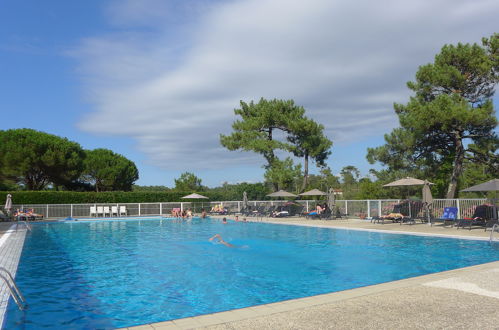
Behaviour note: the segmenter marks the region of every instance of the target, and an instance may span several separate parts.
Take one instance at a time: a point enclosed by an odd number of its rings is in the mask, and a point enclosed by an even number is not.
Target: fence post
[[[309,212],[309,202],[307,199],[306,204],[306,212]]]
[[[49,204],[47,204],[46,207],[46,218],[50,217],[49,216]]]
[[[73,204],[71,204],[70,207],[70,216],[72,219],[73,215]]]
[[[382,214],[382,208],[381,204],[382,204],[381,200],[378,200],[378,216],[381,216]]]
[[[159,206],[159,211],[160,215],[164,214],[162,212],[162,204],[160,201]]]
[[[370,208],[370,200],[367,200],[367,217],[368,217],[372,216],[369,214],[371,213]]]
[[[182,213],[183,211],[183,202],[179,203],[182,205],[180,205],[181,207],[180,208]]]
[[[141,213],[141,203],[139,203],[138,206],[138,214],[140,217]]]
[[[460,212],[460,200],[458,199],[456,199],[457,213],[457,219],[462,219]]]
[[[345,200],[345,215],[348,215],[348,200]]]

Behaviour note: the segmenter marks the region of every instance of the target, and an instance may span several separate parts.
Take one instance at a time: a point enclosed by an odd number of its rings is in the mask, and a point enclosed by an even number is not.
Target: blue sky
[[[381,145],[385,134],[398,125],[391,104],[406,101],[409,94],[404,82],[412,79],[419,65],[429,62],[444,43],[475,42],[498,31],[495,13],[499,12],[499,3],[487,1],[441,0],[422,3],[415,1],[359,1],[352,3],[347,1],[237,0],[213,1],[204,0],[38,1],[4,1],[0,3],[0,108],[2,112],[2,129],[28,127],[66,137],[79,143],[85,148],[107,148],[124,155],[136,163],[140,172],[139,185],[172,185],[175,178],[185,171],[195,172],[207,186],[216,186],[222,182],[261,181],[263,159],[255,154],[225,151],[218,143],[219,133],[228,134],[239,100],[257,100],[261,97],[292,99],[307,109],[307,114],[323,124],[334,143],[329,165],[336,174],[346,165],[356,165],[365,175],[371,166],[365,161],[366,148]]]

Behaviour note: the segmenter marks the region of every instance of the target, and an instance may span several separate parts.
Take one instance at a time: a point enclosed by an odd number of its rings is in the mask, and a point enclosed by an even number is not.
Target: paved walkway
[[[16,273],[25,237],[26,233],[26,227],[22,224],[17,224],[10,222],[2,222],[0,225],[0,266],[4,267],[15,278]],[[0,326],[2,325],[5,313],[8,303],[10,295],[5,281],[0,281]],[[8,275],[2,271],[2,275],[8,278]]]
[[[373,223],[368,220],[349,219],[327,220],[313,220],[302,218],[265,218],[261,219],[247,218],[251,221],[262,221],[267,222],[288,224],[312,226],[330,227],[350,229],[380,230],[387,231],[394,231],[408,233],[437,235],[442,236],[461,237],[465,236],[471,238],[490,238],[490,229],[486,232],[483,227],[474,227],[470,230],[449,226],[445,226],[441,223],[431,226],[426,223],[417,222],[416,224],[407,224],[393,223],[388,221],[383,224],[381,223]]]
[[[188,329],[199,328],[216,330],[229,329],[461,329],[499,329],[499,261],[486,264],[345,291],[225,312],[134,327],[128,329]],[[425,224],[408,225],[392,224],[374,224],[364,220],[333,220],[323,221],[300,218],[290,219],[264,218],[267,222],[344,228],[360,230],[371,230],[398,231],[408,233],[463,237],[485,239],[491,234],[481,229],[464,230],[440,225],[432,226]]]

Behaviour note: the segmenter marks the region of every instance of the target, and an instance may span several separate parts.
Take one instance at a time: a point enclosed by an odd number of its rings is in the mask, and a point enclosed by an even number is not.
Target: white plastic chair
[[[127,214],[126,206],[122,206],[124,205],[120,206],[119,211],[119,215],[122,216],[126,216]]]
[[[116,206],[112,206],[111,209],[111,214],[112,218],[114,216],[118,216],[118,207]]]
[[[90,209],[90,215],[91,217],[96,216],[97,216],[97,213],[96,206],[91,206]]]
[[[108,216],[112,215],[110,213],[110,207],[108,206],[104,206],[104,211],[103,209],[104,213],[104,216],[108,215],[106,216]]]

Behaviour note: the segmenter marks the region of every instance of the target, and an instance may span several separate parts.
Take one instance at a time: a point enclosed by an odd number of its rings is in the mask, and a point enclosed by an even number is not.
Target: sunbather
[[[316,207],[317,208],[313,211],[308,213],[308,215],[312,216],[316,215],[320,215],[323,211],[323,209],[320,204],[317,204]]]

